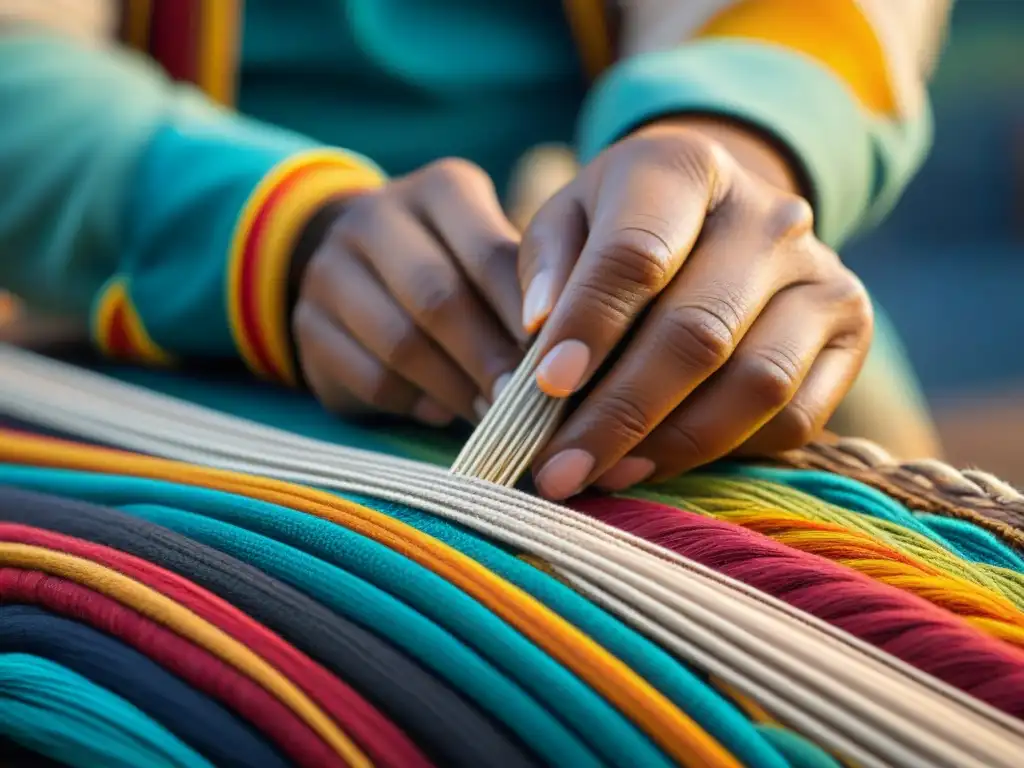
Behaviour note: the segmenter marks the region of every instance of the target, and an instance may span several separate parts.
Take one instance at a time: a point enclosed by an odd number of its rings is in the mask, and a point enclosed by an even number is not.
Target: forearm
[[[40,307],[87,318],[99,347],[112,354],[158,362],[189,356],[240,356],[262,376],[288,380],[292,377],[286,330],[284,286],[290,252],[306,219],[336,194],[380,183],[379,171],[357,156],[316,146],[315,142],[220,111],[195,92],[170,83],[157,70],[121,51],[41,31],[0,36],[0,112],[7,116],[0,149],[0,283]]]

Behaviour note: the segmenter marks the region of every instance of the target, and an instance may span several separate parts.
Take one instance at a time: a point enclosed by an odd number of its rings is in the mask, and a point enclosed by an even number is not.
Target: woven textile
[[[473,476],[466,466],[516,474],[479,432],[451,473],[464,434],[436,435],[393,422],[354,424],[329,419],[297,395],[218,380],[114,370],[96,372],[0,345],[0,414],[20,427],[0,430],[0,696],[0,748],[13,766],[38,758],[72,765],[431,766],[736,766],[822,768],[840,765],[1014,767],[1024,745],[1024,546],[1024,498],[994,478],[931,464],[902,465],[861,440],[827,443],[754,464],[725,464],[616,497],[586,496],[563,507]],[[69,703],[86,695],[92,703],[77,713]]]

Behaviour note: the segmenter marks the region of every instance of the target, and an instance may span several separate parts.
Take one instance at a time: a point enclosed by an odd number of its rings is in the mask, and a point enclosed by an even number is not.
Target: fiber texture
[[[515,398],[532,385],[528,364],[477,433],[427,431],[393,419],[330,420],[309,397],[219,375],[118,371],[118,380],[0,344],[0,425],[0,477],[0,763],[13,766],[206,766],[393,768],[562,768],[739,768],[1016,768],[1024,748],[1024,550],[999,521],[1013,518],[1024,496],[993,478],[924,462],[904,466],[864,441],[811,446],[771,464],[729,463],[616,496],[587,495],[563,507],[510,488],[555,424],[562,406],[539,397]]]
[[[592,498],[578,503],[577,507],[599,519],[726,573],[826,620],[929,673],[1017,717],[1024,716],[1024,654],[983,635],[954,616],[915,597],[817,557],[784,546],[761,535],[731,524],[650,502]]]

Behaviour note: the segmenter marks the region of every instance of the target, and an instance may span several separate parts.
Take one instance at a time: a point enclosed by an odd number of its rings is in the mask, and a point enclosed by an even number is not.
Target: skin
[[[549,499],[565,499],[594,484],[612,491],[668,477],[732,453],[767,453],[799,447],[817,436],[856,378],[868,350],[872,331],[871,305],[863,285],[813,233],[813,214],[786,155],[765,137],[725,121],[697,117],[666,120],[643,127],[605,151],[544,205],[521,237],[503,215],[493,187],[482,170],[462,161],[445,160],[350,202],[307,268],[293,326],[306,379],[327,407],[343,412],[366,406],[439,425],[483,412],[521,357],[524,339],[536,333],[543,355],[536,379],[541,389],[553,397],[569,397],[585,385],[627,332],[633,335],[614,365],[552,439],[533,467],[539,491]]]

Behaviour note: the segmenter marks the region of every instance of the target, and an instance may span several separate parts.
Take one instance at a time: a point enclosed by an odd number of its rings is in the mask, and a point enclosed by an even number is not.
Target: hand
[[[871,304],[862,284],[813,233],[811,207],[798,193],[785,158],[767,142],[740,128],[701,121],[648,126],[607,150],[539,211],[524,236],[518,272],[524,289],[524,324],[530,332],[544,325],[538,340],[544,355],[537,374],[538,386],[551,396],[566,397],[581,389],[631,328],[633,332],[620,357],[554,437],[535,463],[537,488],[548,498],[565,499],[591,484],[617,491],[647,479],[663,479],[737,451],[762,454],[797,447],[814,438],[850,387],[866,355],[872,332]]]
[[[293,318],[293,330],[304,375],[319,399],[331,410],[347,412],[368,408],[393,414],[408,415],[430,425],[445,425],[457,415],[474,421],[522,358],[521,297],[515,269],[520,237],[503,214],[490,179],[483,171],[465,161],[443,160],[385,186],[381,190],[344,200],[342,211],[306,267]]]

